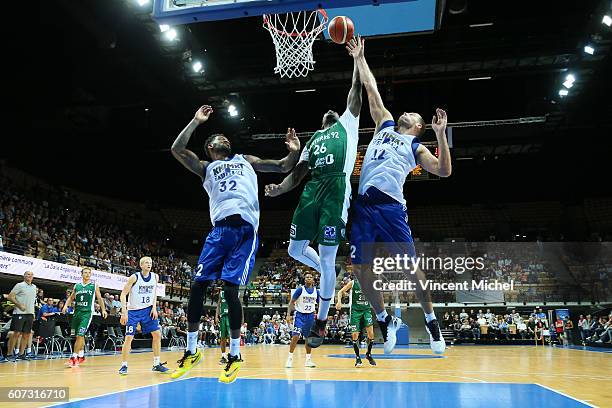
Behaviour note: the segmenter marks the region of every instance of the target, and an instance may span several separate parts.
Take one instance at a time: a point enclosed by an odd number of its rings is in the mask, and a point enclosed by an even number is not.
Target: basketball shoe
[[[305,362],[304,367],[312,368],[316,368],[316,365],[312,360],[310,356],[311,355],[307,355]]]
[[[366,358],[370,364],[370,365],[375,366],[377,365],[375,360],[374,359],[371,354],[366,354]]]
[[[362,367],[363,365],[362,361],[360,357],[356,357],[355,363],[355,367],[358,368]]]
[[[326,332],[326,327],[327,321],[323,320],[315,319],[315,323],[312,328],[306,340],[307,344],[312,348],[318,348],[323,342]]]
[[[166,367],[165,366],[166,362],[162,363],[157,364],[159,365],[155,365],[152,367],[152,371],[157,372],[166,373],[170,370]]]
[[[432,350],[435,354],[443,354],[445,350],[446,346],[445,341],[442,335],[440,327],[437,319],[434,319],[426,323],[425,327],[429,335],[430,339],[430,346]]]
[[[202,356],[200,349],[196,348],[195,354],[191,354],[191,352],[187,350],[184,353],[183,357],[176,362],[179,364],[178,368],[173,371],[170,376],[173,379],[177,379],[188,373],[190,370],[201,362]]]
[[[85,359],[84,355],[83,357],[81,357],[79,356],[77,359],[78,364],[80,365],[84,363]]]
[[[226,367],[222,371],[219,377],[220,382],[228,384],[234,382],[241,367],[242,360],[240,355],[234,356],[230,354],[228,357],[228,361]]]
[[[402,325],[402,320],[396,316],[387,315],[384,321],[379,321],[379,326],[383,335],[384,343],[384,353],[389,354],[393,351],[397,340],[396,333]]]

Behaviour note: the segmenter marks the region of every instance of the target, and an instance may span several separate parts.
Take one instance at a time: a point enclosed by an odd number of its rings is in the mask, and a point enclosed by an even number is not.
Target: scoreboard
[[[368,145],[360,145],[358,147],[356,160],[353,172],[351,176],[351,184],[358,184],[364,160]],[[407,178],[408,181],[417,181],[440,180],[439,176],[430,173],[425,170],[418,164],[417,167],[411,171]],[[437,144],[428,143],[421,143],[433,153],[437,158],[439,154]]]

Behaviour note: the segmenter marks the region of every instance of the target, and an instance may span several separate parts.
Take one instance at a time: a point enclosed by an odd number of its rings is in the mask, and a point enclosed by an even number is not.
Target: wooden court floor
[[[317,368],[305,368],[303,346],[299,345],[294,355],[293,369],[284,368],[288,347],[277,345],[259,345],[243,348],[244,363],[239,378],[294,380],[331,380],[468,383],[536,383],[595,406],[612,407],[612,353],[543,347],[523,346],[458,346],[448,349],[443,358],[418,358],[431,356],[430,350],[421,348],[397,348],[394,353],[398,359],[378,359],[378,366],[372,367],[364,360],[363,368],[355,368],[353,358],[334,358],[333,355],[352,355],[352,349],[340,346],[324,346],[314,351],[313,358]],[[89,357],[80,368],[64,368],[65,360],[54,359],[0,364],[0,386],[69,386],[71,401],[109,394],[171,381],[167,375],[151,372],[152,353],[140,353],[129,356],[129,376],[122,377],[117,373],[121,360],[120,354]],[[204,361],[190,373],[190,377],[217,377],[220,371],[218,348],[204,349]],[[182,352],[162,352],[162,361],[168,361],[168,367],[173,369]],[[50,403],[0,403],[0,407],[26,406],[30,407],[47,406]],[[377,348],[373,354],[382,356],[382,348]],[[234,385],[225,385],[230,389]]]

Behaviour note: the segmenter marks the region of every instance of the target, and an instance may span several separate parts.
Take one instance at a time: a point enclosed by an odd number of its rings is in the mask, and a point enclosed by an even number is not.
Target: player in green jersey
[[[219,332],[220,344],[222,355],[219,364],[227,364],[227,359],[226,346],[229,342],[230,336],[229,313],[229,308],[226,300],[225,299],[223,290],[219,287],[219,291],[216,311],[215,316],[215,323],[219,324]]]
[[[370,364],[375,366],[376,363],[371,354],[371,352],[374,342],[374,338],[373,321],[370,304],[361,289],[359,282],[355,278],[346,284],[337,294],[337,299],[336,310],[341,310],[342,306],[342,298],[344,294],[350,290],[350,327],[352,331],[352,343],[356,358],[355,367],[361,367],[362,365],[359,348],[359,337],[362,327],[362,323],[366,330],[367,336],[367,349],[366,358]]]
[[[348,95],[346,109],[342,115],[330,109],[324,114],[321,129],[314,133],[303,149],[300,159],[293,171],[278,185],[273,184],[266,186],[266,195],[271,196],[278,196],[295,188],[310,170],[311,180],[306,183],[293,217],[290,232],[290,244],[288,250],[290,256],[321,273],[319,307],[317,317],[306,341],[310,347],[315,348],[322,344],[325,333],[329,307],[334,294],[336,280],[335,261],[339,243],[345,239],[345,233],[351,189],[350,180],[357,153],[359,118],[362,102],[362,88],[356,63],[354,63],[352,85]],[[318,242],[320,252],[309,246],[311,242]]]
[[[65,314],[68,307],[75,301],[74,311],[71,321],[71,326],[75,331],[76,338],[73,349],[73,353],[66,366],[73,367],[77,367],[85,361],[84,352],[84,348],[85,342],[84,338],[92,319],[94,308],[94,296],[95,296],[101,309],[102,318],[106,319],[107,315],[102,297],[99,288],[95,283],[91,281],[91,269],[86,267],[81,270],[82,278],[82,282],[75,284],[74,288],[71,294],[68,298],[61,312]]]

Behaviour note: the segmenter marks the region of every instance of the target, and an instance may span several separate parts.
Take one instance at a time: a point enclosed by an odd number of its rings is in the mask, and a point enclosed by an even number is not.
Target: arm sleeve
[[[359,125],[359,116],[355,117],[348,108],[347,108],[340,118],[339,120],[342,125],[346,130],[348,134],[348,136],[353,138],[358,139]]]
[[[309,154],[308,145],[306,145],[302,150],[301,154],[300,155],[299,162],[308,162],[309,160]]]
[[[301,296],[302,292],[302,288],[301,286],[295,290],[293,295],[292,296],[292,300],[296,300]]]

